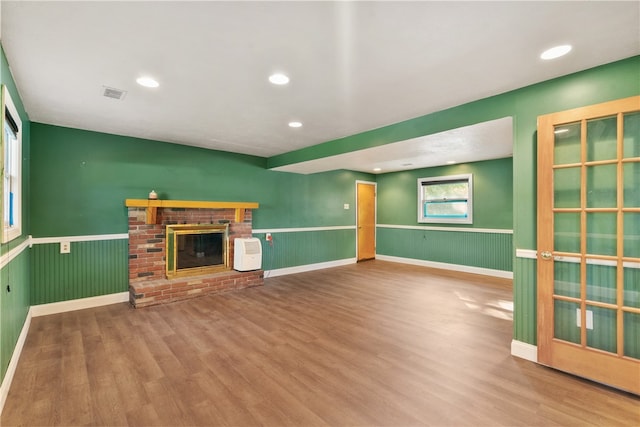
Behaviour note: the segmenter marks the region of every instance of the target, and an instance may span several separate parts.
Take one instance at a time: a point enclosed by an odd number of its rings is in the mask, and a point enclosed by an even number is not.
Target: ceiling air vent
[[[126,95],[126,91],[110,87],[104,86],[103,87],[103,96],[110,98],[121,100],[123,100]]]

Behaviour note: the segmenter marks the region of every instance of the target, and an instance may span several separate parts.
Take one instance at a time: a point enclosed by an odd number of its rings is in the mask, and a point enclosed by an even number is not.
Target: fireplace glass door
[[[204,274],[228,268],[228,225],[167,225],[166,267],[167,277],[173,277],[184,275]]]

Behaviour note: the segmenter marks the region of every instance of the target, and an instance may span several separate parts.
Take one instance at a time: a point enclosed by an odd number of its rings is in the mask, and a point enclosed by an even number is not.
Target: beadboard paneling
[[[103,240],[71,243],[71,254],[60,254],[60,245],[56,243],[34,245],[32,249],[32,273],[31,304],[35,305],[116,293],[128,290],[128,239],[118,239],[116,240]]]
[[[356,249],[356,229],[339,229],[337,230],[318,230],[287,232],[271,232],[273,239],[273,246],[266,242],[264,233],[254,233],[253,236],[260,239],[263,247],[263,260],[262,269],[270,270],[338,260],[355,257]]]
[[[0,270],[0,282],[1,286],[0,293],[0,381],[4,379],[9,363],[19,336],[25,322],[29,308],[29,250],[25,249]]]
[[[506,271],[512,271],[512,234],[502,233],[489,233],[412,229],[377,227],[377,254],[454,264]]]
[[[514,301],[514,340],[534,345],[537,345],[537,306],[536,297],[537,291],[536,270],[537,266],[536,259],[516,257],[514,267],[513,295]]]

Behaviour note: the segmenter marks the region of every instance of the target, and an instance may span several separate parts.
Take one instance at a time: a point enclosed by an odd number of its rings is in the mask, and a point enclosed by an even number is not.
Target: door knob
[[[540,254],[543,260],[548,260],[552,259],[552,253],[549,251],[544,251]]]

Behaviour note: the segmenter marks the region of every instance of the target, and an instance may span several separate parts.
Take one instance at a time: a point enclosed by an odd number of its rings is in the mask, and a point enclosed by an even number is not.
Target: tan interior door
[[[357,183],[357,260],[361,261],[375,258],[375,232],[376,208],[375,201],[376,196],[375,192],[376,186],[370,183]]]
[[[635,393],[640,395],[640,96],[542,116],[538,120],[538,362],[549,366]]]

